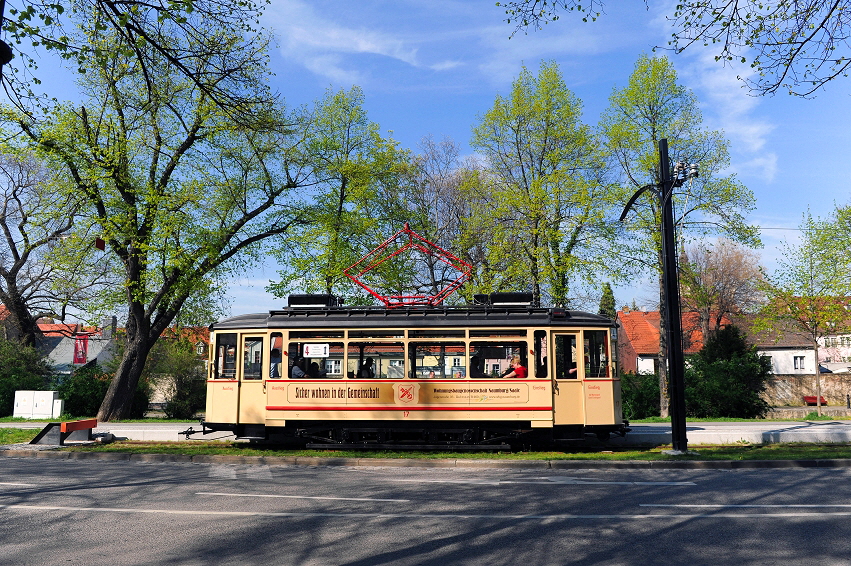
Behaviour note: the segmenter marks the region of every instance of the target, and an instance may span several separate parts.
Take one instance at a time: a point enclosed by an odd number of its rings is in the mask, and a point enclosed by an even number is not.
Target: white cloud
[[[280,52],[283,57],[298,62],[314,73],[338,82],[360,82],[365,76],[355,70],[356,64],[347,64],[346,56],[354,55],[376,55],[394,59],[413,66],[418,66],[416,47],[393,35],[365,28],[347,27],[317,13],[312,6],[298,0],[278,0],[270,5],[266,14],[266,18],[281,42]]]
[[[458,67],[464,65],[464,63],[460,61],[452,61],[448,60],[435,64],[429,65],[429,68],[435,71],[443,71],[453,69]]]

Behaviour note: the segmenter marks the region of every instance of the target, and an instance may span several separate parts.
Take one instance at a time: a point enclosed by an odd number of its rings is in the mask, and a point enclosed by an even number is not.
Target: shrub
[[[150,372],[156,376],[156,380],[164,392],[165,400],[164,411],[167,418],[192,419],[195,413],[204,408],[206,403],[206,383],[203,362],[199,361],[192,343],[185,340],[161,339],[154,348],[150,357]]]
[[[76,417],[91,417],[96,415],[109,386],[112,376],[106,373],[96,364],[88,364],[74,370],[72,374],[60,381],[57,390],[60,398],[64,400],[65,412]]]
[[[68,377],[61,380],[57,388],[59,396],[65,403],[65,412],[76,417],[91,417],[97,414],[113,378],[113,374],[107,373],[99,366],[95,364],[88,364],[77,369]],[[143,418],[148,406],[150,394],[148,382],[141,378],[134,395],[129,418]]]
[[[771,374],[769,358],[758,356],[755,347],[747,344],[745,338],[736,326],[729,326],[719,331],[707,341],[703,348],[692,360],[691,367],[687,368],[685,378],[686,412],[688,416],[701,417],[761,418],[765,416],[770,406],[762,397]]]
[[[33,347],[24,346],[17,342],[0,339],[0,416],[9,416],[13,414],[15,390],[44,390],[49,383],[50,367],[42,354]]]
[[[656,374],[645,374],[623,373],[621,379],[623,414],[624,418],[629,420],[640,419],[660,415],[660,402],[659,379]]]

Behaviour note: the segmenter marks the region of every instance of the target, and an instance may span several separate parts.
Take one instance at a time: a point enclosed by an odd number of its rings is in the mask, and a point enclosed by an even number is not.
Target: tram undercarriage
[[[460,423],[378,423],[374,421],[351,421],[339,422],[317,421],[300,421],[284,427],[267,427],[261,424],[202,423],[203,433],[225,431],[234,433],[238,439],[274,444],[290,444],[297,443],[307,448],[420,450],[431,449],[474,450],[502,450],[549,447],[564,442],[584,441],[589,436],[594,436],[601,441],[608,441],[612,435],[624,437],[629,430],[627,422],[622,425],[590,426],[577,425],[548,428],[533,428],[530,422],[478,422]]]

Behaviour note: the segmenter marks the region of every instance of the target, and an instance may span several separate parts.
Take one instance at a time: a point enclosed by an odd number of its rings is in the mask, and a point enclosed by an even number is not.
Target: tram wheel
[[[596,435],[598,439],[599,440],[603,442],[607,441],[609,440],[611,436],[610,432],[606,431],[604,432],[597,432]]]

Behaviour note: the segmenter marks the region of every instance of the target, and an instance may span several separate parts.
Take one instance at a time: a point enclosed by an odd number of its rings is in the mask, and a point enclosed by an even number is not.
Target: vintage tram
[[[591,433],[602,439],[629,430],[622,416],[620,383],[616,369],[616,323],[602,316],[564,309],[531,307],[515,294],[493,294],[468,307],[412,307],[338,306],[334,297],[325,295],[291,295],[288,308],[263,314],[237,316],[212,324],[207,397],[204,431],[231,431],[239,438],[274,441],[301,441],[309,446],[440,447],[504,447],[531,439],[540,442],[582,438]],[[524,371],[510,371],[519,365]]]

